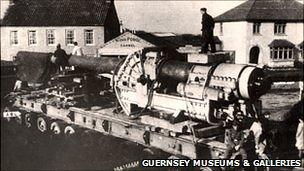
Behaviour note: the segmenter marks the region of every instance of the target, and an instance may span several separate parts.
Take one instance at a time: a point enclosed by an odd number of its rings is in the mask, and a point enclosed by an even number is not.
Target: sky
[[[200,34],[201,24],[201,17],[200,8],[205,7],[208,9],[208,13],[214,17],[215,17],[223,13],[232,8],[233,8],[246,1],[247,0],[153,0],[114,0],[118,15],[119,18],[122,22],[124,27],[130,29],[138,30],[142,30],[150,32],[168,32],[181,33]],[[4,2],[8,2],[8,0],[0,0],[1,4]],[[1,18],[3,13],[2,4],[1,6]],[[297,0],[303,4],[304,0]]]
[[[225,0],[219,1],[220,0],[198,1],[199,0],[191,1],[192,0],[184,1],[178,0],[174,1],[162,0],[152,1],[144,0],[146,1],[134,0],[116,0],[115,3],[119,19],[122,21],[124,27],[129,28],[127,29],[144,30],[150,32],[165,32],[184,33],[199,34],[201,27],[201,17],[200,8],[206,7],[208,11],[207,12],[214,17],[221,14],[230,9],[244,2],[244,0],[234,1]]]
[[[246,1],[244,0],[187,0],[158,0],[152,1],[146,0],[142,1],[138,0],[114,0],[119,18],[122,22],[124,27],[130,29],[138,30],[142,30],[150,32],[168,32],[181,33],[200,34],[201,24],[201,17],[200,8],[205,7],[208,9],[208,13],[214,17],[215,17],[225,12],[230,9],[235,7]],[[299,1],[303,3],[303,0]]]

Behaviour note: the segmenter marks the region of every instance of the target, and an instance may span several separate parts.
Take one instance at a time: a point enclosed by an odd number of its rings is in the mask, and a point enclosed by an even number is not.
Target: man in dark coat
[[[293,124],[298,124],[298,126],[295,137],[296,141],[295,147],[297,148],[299,153],[298,156],[303,162],[304,160],[304,123],[303,106],[304,102],[303,101],[303,97],[301,100],[294,105],[293,106],[289,112],[287,113],[286,118],[287,125],[289,126]],[[304,167],[304,163],[302,163],[303,166],[301,167]]]
[[[93,88],[92,83],[94,81],[93,79],[93,75],[90,73],[86,73],[85,75],[84,73],[83,82],[83,86],[84,102],[84,106],[85,110],[90,110],[92,105],[92,99],[91,101],[92,97],[91,94],[94,90],[94,86]]]
[[[54,53],[54,57],[56,58],[55,63],[56,65],[60,66],[60,70],[64,69],[61,67],[69,65],[68,64],[68,56],[65,51],[66,50],[61,49],[61,45],[59,44],[58,43],[56,51]]]
[[[213,37],[213,31],[215,23],[213,17],[208,14],[207,13],[207,9],[205,8],[201,8],[202,18],[202,44],[201,53],[207,53],[208,51],[208,47],[210,43],[211,51],[211,53],[214,53],[216,51],[215,47],[215,43]]]

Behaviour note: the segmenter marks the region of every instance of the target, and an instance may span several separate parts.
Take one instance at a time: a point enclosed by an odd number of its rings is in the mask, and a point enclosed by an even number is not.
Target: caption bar
[[[252,166],[259,167],[297,167],[301,166],[301,160],[236,160],[226,159],[228,160],[222,159],[209,159],[211,160],[196,159],[192,160],[188,159],[145,159],[141,161],[141,166],[144,167],[241,167],[239,166],[248,167]]]

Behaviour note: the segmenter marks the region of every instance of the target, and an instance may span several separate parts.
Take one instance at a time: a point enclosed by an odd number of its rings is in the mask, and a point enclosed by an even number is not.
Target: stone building
[[[303,5],[295,0],[249,0],[236,7],[216,17],[215,35],[218,35],[223,43],[223,50],[235,50],[235,63],[249,63],[265,65],[272,67],[292,67],[299,57],[301,55],[298,46],[303,40],[303,25],[304,21],[303,12]]]
[[[12,60],[13,56],[19,51],[26,50],[26,51],[49,52],[53,52],[56,48],[56,46],[59,42],[64,50],[65,49],[67,53],[71,53],[73,48],[73,42],[76,41],[83,49],[84,54],[91,56],[96,54],[98,48],[104,45],[104,43],[119,35],[120,31],[120,27],[118,18],[113,0],[10,0],[9,6],[1,22],[1,60]]]

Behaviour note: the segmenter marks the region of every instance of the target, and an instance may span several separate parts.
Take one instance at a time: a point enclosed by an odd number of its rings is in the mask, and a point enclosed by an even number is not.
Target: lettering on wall
[[[136,47],[137,42],[138,43],[142,43],[140,38],[132,37],[120,37],[122,38],[115,39],[115,42],[119,43],[119,46],[122,47]]]

